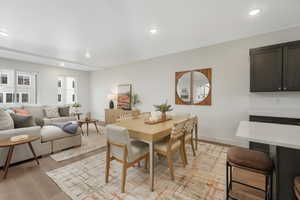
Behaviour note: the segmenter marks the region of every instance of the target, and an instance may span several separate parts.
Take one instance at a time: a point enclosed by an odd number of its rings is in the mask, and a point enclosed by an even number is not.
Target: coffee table
[[[86,124],[87,128],[87,137],[89,133],[89,124],[94,124],[95,127],[97,131],[97,133],[100,133],[97,126],[97,120],[94,120],[90,119],[88,120],[78,120],[77,122],[80,128],[81,128],[82,134],[83,135],[84,135],[83,128],[82,130],[82,125]]]
[[[39,162],[33,147],[31,143],[32,142],[40,139],[42,137],[38,136],[30,136],[26,139],[20,140],[21,141],[16,141],[14,142],[10,140],[10,138],[5,139],[1,140],[0,141],[0,148],[4,148],[7,147],[9,148],[6,161],[3,170],[4,172],[3,179],[6,179],[8,171],[12,157],[15,146],[24,144],[28,144],[29,147],[38,165],[39,165]]]

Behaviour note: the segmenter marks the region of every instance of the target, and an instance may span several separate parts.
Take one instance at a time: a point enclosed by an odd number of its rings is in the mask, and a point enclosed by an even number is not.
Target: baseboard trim
[[[249,146],[248,142],[246,142],[238,141],[226,138],[219,138],[203,136],[203,135],[198,137],[199,140],[202,140],[210,142],[224,144],[224,145],[237,146],[248,148]]]

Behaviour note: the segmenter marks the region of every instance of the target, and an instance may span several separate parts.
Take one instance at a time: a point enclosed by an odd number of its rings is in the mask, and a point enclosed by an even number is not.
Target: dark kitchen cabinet
[[[289,91],[300,91],[300,41],[291,42],[264,47],[254,49],[250,49],[250,92],[266,92]]]

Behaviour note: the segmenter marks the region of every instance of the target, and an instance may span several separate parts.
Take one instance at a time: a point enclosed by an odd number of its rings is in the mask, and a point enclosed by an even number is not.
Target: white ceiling
[[[63,61],[66,67],[85,70],[92,70],[110,67],[135,61],[159,56],[235,39],[282,29],[300,24],[300,0],[294,0],[156,0],[24,0],[0,0],[0,29],[5,30],[10,36],[6,38],[0,38],[0,56],[53,65],[59,65]],[[254,8],[259,8],[263,11],[257,16],[251,17],[247,14]],[[152,36],[147,32],[153,27],[159,30],[158,34]],[[91,55],[90,60],[84,57],[87,50]]]

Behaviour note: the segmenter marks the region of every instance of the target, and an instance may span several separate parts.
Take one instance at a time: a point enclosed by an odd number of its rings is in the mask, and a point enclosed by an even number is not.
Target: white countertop
[[[248,115],[263,116],[273,117],[288,118],[293,118],[300,119],[300,109],[290,109],[292,108],[286,109],[272,109],[268,108],[270,109],[253,109],[248,112],[250,114]]]
[[[240,121],[238,129],[236,133],[236,136],[244,140],[249,141],[279,146],[297,149],[300,149],[300,126],[290,125],[286,125],[270,123],[254,122],[244,121]]]

